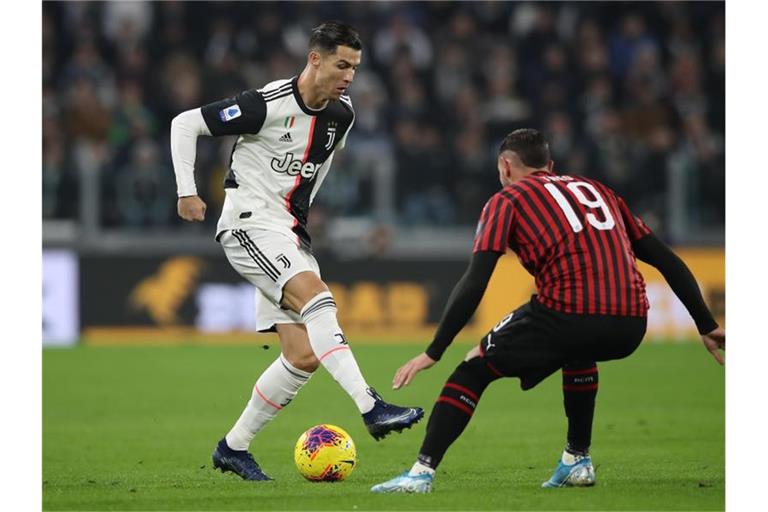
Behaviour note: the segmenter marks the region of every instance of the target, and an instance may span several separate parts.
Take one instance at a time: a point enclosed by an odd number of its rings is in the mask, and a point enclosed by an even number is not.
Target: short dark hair
[[[355,50],[362,50],[362,43],[358,33],[348,24],[338,21],[328,21],[312,29],[312,31],[309,42],[309,50],[317,50],[326,53],[335,53],[338,46],[344,46],[349,47]]]
[[[525,166],[535,168],[541,168],[546,166],[550,160],[549,144],[542,133],[534,129],[527,128],[516,130],[508,134],[502,142],[499,149],[499,153],[509,150],[515,152]]]

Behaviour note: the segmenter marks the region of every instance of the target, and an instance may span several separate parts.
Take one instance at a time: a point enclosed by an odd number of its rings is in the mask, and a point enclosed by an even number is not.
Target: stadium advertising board
[[[231,269],[224,258],[181,255],[166,257],[84,257],[81,266],[81,312],[84,337],[90,343],[153,343],[157,342],[263,340],[268,338],[254,337],[254,288]],[[321,267],[338,305],[340,323],[350,337],[359,340],[428,342],[453,286],[465,270],[466,261],[411,261],[389,260],[343,261],[321,258]],[[477,338],[511,310],[526,301],[534,291],[532,278],[524,271],[512,254],[501,260],[474,320],[460,336],[465,339]],[[641,263],[651,304],[648,338],[678,341],[696,337],[695,327],[686,312],[657,271]],[[706,299],[720,322],[724,323],[724,251],[714,250],[681,250],[680,254],[698,278]]]
[[[78,261],[77,256],[74,252],[66,250],[44,250],[42,261],[42,335],[43,345],[71,345],[77,342],[80,336],[79,330],[78,283]]]

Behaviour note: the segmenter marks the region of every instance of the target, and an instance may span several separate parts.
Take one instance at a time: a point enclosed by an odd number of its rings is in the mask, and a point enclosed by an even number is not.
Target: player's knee
[[[466,360],[459,364],[451,377],[451,379],[466,385],[471,388],[475,388],[481,391],[489,384],[500,377],[492,371],[487,365],[483,358],[475,357],[470,359]]]
[[[304,352],[296,354],[286,354],[284,358],[295,368],[310,373],[314,372],[320,365],[320,361],[312,351],[308,352]]]
[[[480,356],[481,355],[480,348],[479,346],[475,346],[467,353],[464,359],[465,362]]]
[[[283,288],[283,303],[295,311],[300,313],[302,309],[316,300],[321,295],[330,293],[327,285],[314,272],[306,271],[298,274],[289,280]]]

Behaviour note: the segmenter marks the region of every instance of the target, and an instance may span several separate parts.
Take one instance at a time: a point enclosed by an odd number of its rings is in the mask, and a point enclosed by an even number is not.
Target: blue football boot
[[[409,476],[409,471],[405,471],[404,473],[388,481],[375,485],[371,488],[371,492],[376,493],[430,493],[432,489],[432,485],[434,478],[434,474],[420,474],[413,476]]]
[[[561,457],[555,470],[550,479],[542,484],[542,488],[577,487],[582,487],[593,486],[596,480],[594,468],[590,456],[574,455],[576,460],[572,465],[565,464]]]
[[[245,480],[254,481],[267,481],[273,479],[263,473],[260,467],[255,461],[249,451],[232,450],[227,444],[225,438],[220,440],[212,456],[213,464],[214,469],[219,469],[224,473],[231,471]]]
[[[400,432],[404,429],[409,429],[421,419],[424,415],[423,409],[418,407],[402,407],[387,403],[380,397],[373,388],[369,388],[368,392],[375,400],[375,404],[372,410],[362,415],[365,424],[368,431],[377,441],[382,439],[392,431]]]

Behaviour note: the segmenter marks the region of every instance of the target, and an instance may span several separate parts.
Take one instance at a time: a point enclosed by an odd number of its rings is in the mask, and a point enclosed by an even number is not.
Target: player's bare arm
[[[415,357],[399,368],[393,379],[393,389],[398,389],[409,384],[418,372],[431,367],[441,358],[443,353],[456,336],[467,323],[476,310],[483,296],[501,253],[488,251],[475,252],[465,273],[455,286],[450,296],[433,341],[425,352]]]

